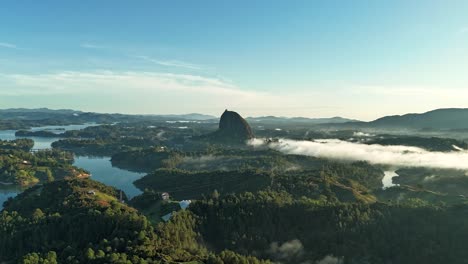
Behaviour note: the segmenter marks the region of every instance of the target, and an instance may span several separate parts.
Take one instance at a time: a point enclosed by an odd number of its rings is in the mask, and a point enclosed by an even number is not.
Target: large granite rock
[[[237,112],[225,110],[220,119],[219,128],[214,134],[214,137],[218,140],[229,142],[243,142],[249,139],[255,138],[250,126],[245,119],[241,117]]]

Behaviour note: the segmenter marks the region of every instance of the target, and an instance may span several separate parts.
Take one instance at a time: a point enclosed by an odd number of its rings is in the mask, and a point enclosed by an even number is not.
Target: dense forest
[[[325,193],[314,199],[303,196],[299,198],[285,191],[259,191],[225,195],[216,191],[192,203],[187,211],[180,210],[167,222],[153,222],[144,215],[151,213],[143,209],[156,203],[171,203],[162,200],[157,193],[143,195],[129,202],[135,209],[118,200],[119,191],[88,179],[71,179],[62,181],[56,181],[32,188],[6,203],[0,222],[0,252],[4,252],[3,259],[18,259],[22,263],[39,263],[37,259],[71,263],[170,263],[174,262],[207,263],[261,263],[260,258],[285,263],[301,263],[308,260],[319,261],[327,258],[339,263],[396,263],[439,263],[445,260],[455,264],[468,257],[462,245],[468,229],[465,219],[468,209],[462,204],[455,206],[432,205],[419,199],[408,199],[401,203],[360,202],[341,202]]]
[[[0,216],[0,262],[11,263],[138,263],[241,264],[273,263],[277,264],[432,263],[465,263],[468,257],[463,247],[468,232],[467,183],[464,170],[411,167],[396,168],[360,161],[356,162],[282,153],[276,150],[243,144],[238,140],[223,142],[217,135],[216,125],[211,122],[153,120],[143,121],[134,119],[109,125],[99,125],[58,134],[45,130],[26,130],[15,133],[19,137],[62,138],[52,144],[53,149],[33,150],[34,142],[30,139],[0,141],[0,181],[4,184],[14,184],[29,188],[16,197],[8,199]],[[255,123],[251,131],[242,128],[238,130],[264,137],[266,141],[274,142],[283,137],[302,140],[335,139],[361,144],[416,146],[436,153],[461,153],[468,146],[463,140],[450,138],[364,133],[352,130],[315,130],[305,125],[283,129],[275,128],[276,124]],[[90,179],[87,172],[73,165],[75,155],[111,156],[112,166],[146,174],[134,183],[143,193],[129,200],[122,191]],[[389,171],[395,171],[391,187],[385,187],[383,181]]]
[[[0,182],[5,185],[9,185],[30,186],[39,183],[49,182],[55,179],[61,179],[65,177],[88,177],[87,172],[72,165],[74,157],[72,153],[56,150],[42,150],[32,154],[30,151],[34,143],[31,139],[19,139],[12,141],[0,141]]]
[[[61,181],[56,181],[29,189],[16,198],[6,202],[4,210],[0,216],[0,260],[6,261],[15,259],[22,263],[186,263],[267,263],[252,257],[245,257],[231,251],[223,251],[218,254],[211,253],[200,243],[195,216],[188,212],[181,212],[169,222],[154,226],[140,213],[135,209],[118,200],[118,191],[102,184],[88,179],[70,179]]]
[[[406,136],[404,137],[400,136],[396,136],[386,135],[388,136],[378,138],[374,138],[367,141],[366,140],[366,144],[392,145],[399,145],[420,147],[427,150],[432,151],[441,151],[445,152],[452,151],[458,151],[461,149],[468,149],[468,144],[462,141],[448,138],[430,137],[431,138],[412,136]]]
[[[194,141],[188,140],[195,136],[198,136],[212,129],[211,124],[203,125],[195,123],[189,128],[182,127],[182,129],[176,124],[169,126],[169,124],[164,122],[138,122],[134,123],[126,123],[88,127],[82,130],[77,130],[67,131],[58,136],[64,139],[54,142],[53,147],[74,152],[83,155],[102,155],[109,156],[127,151],[138,150],[153,147],[159,147],[164,146],[172,149],[195,150],[204,150],[209,144],[209,142],[203,141]],[[28,132],[27,135],[38,135],[39,132]]]
[[[418,199],[408,200],[398,205],[379,203],[370,204],[360,203],[345,203],[333,202],[326,199],[318,200],[304,198],[295,200],[287,193],[260,192],[256,194],[248,193],[237,195],[229,195],[221,199],[212,198],[195,203],[190,209],[201,218],[200,230],[207,243],[220,250],[226,248],[235,250],[243,254],[251,254],[255,252],[258,257],[276,258],[287,263],[300,263],[306,260],[319,260],[327,256],[341,257],[347,263],[465,263],[467,256],[463,246],[468,231],[466,222],[467,206],[439,207],[430,205]],[[276,247],[281,248],[286,242],[297,249],[291,252],[281,252]]]

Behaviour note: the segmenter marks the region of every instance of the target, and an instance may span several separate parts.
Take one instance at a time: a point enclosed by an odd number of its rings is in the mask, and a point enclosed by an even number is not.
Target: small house
[[[184,200],[179,202],[179,206],[180,206],[182,210],[184,210],[191,204],[191,200]]]
[[[165,192],[161,194],[161,198],[165,201],[169,200],[170,196],[169,193]]]

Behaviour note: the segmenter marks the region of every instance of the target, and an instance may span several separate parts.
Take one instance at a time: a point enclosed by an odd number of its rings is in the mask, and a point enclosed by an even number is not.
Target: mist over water
[[[383,185],[382,189],[386,189],[394,186],[398,186],[398,184],[394,184],[393,182],[393,178],[400,176],[394,171],[385,171],[384,174],[384,176],[382,180],[382,185]]]
[[[303,155],[340,160],[355,161],[366,161],[372,164],[389,165],[403,167],[421,167],[447,169],[451,169],[468,170],[468,151],[466,150],[447,152],[432,152],[418,147],[402,146],[395,146],[371,145],[349,142],[336,139],[327,139],[311,141],[301,141],[285,139],[281,139],[276,142],[267,142],[263,139],[253,139],[247,143],[255,147],[268,147],[287,154]]]

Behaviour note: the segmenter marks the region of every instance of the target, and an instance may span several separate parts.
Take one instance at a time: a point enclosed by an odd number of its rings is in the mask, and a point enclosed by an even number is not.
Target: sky
[[[214,0],[192,1],[175,0],[169,1],[146,0],[134,1],[112,0],[53,1],[49,0],[4,0],[0,6],[0,108],[35,107],[64,108],[100,112],[163,114],[201,113],[219,115],[226,109],[234,110],[246,116],[276,115],[281,116],[325,117],[340,116],[364,120],[371,120],[385,115],[427,111],[438,108],[468,107],[468,1],[396,0],[392,1],[290,0],[242,0],[234,1]]]

